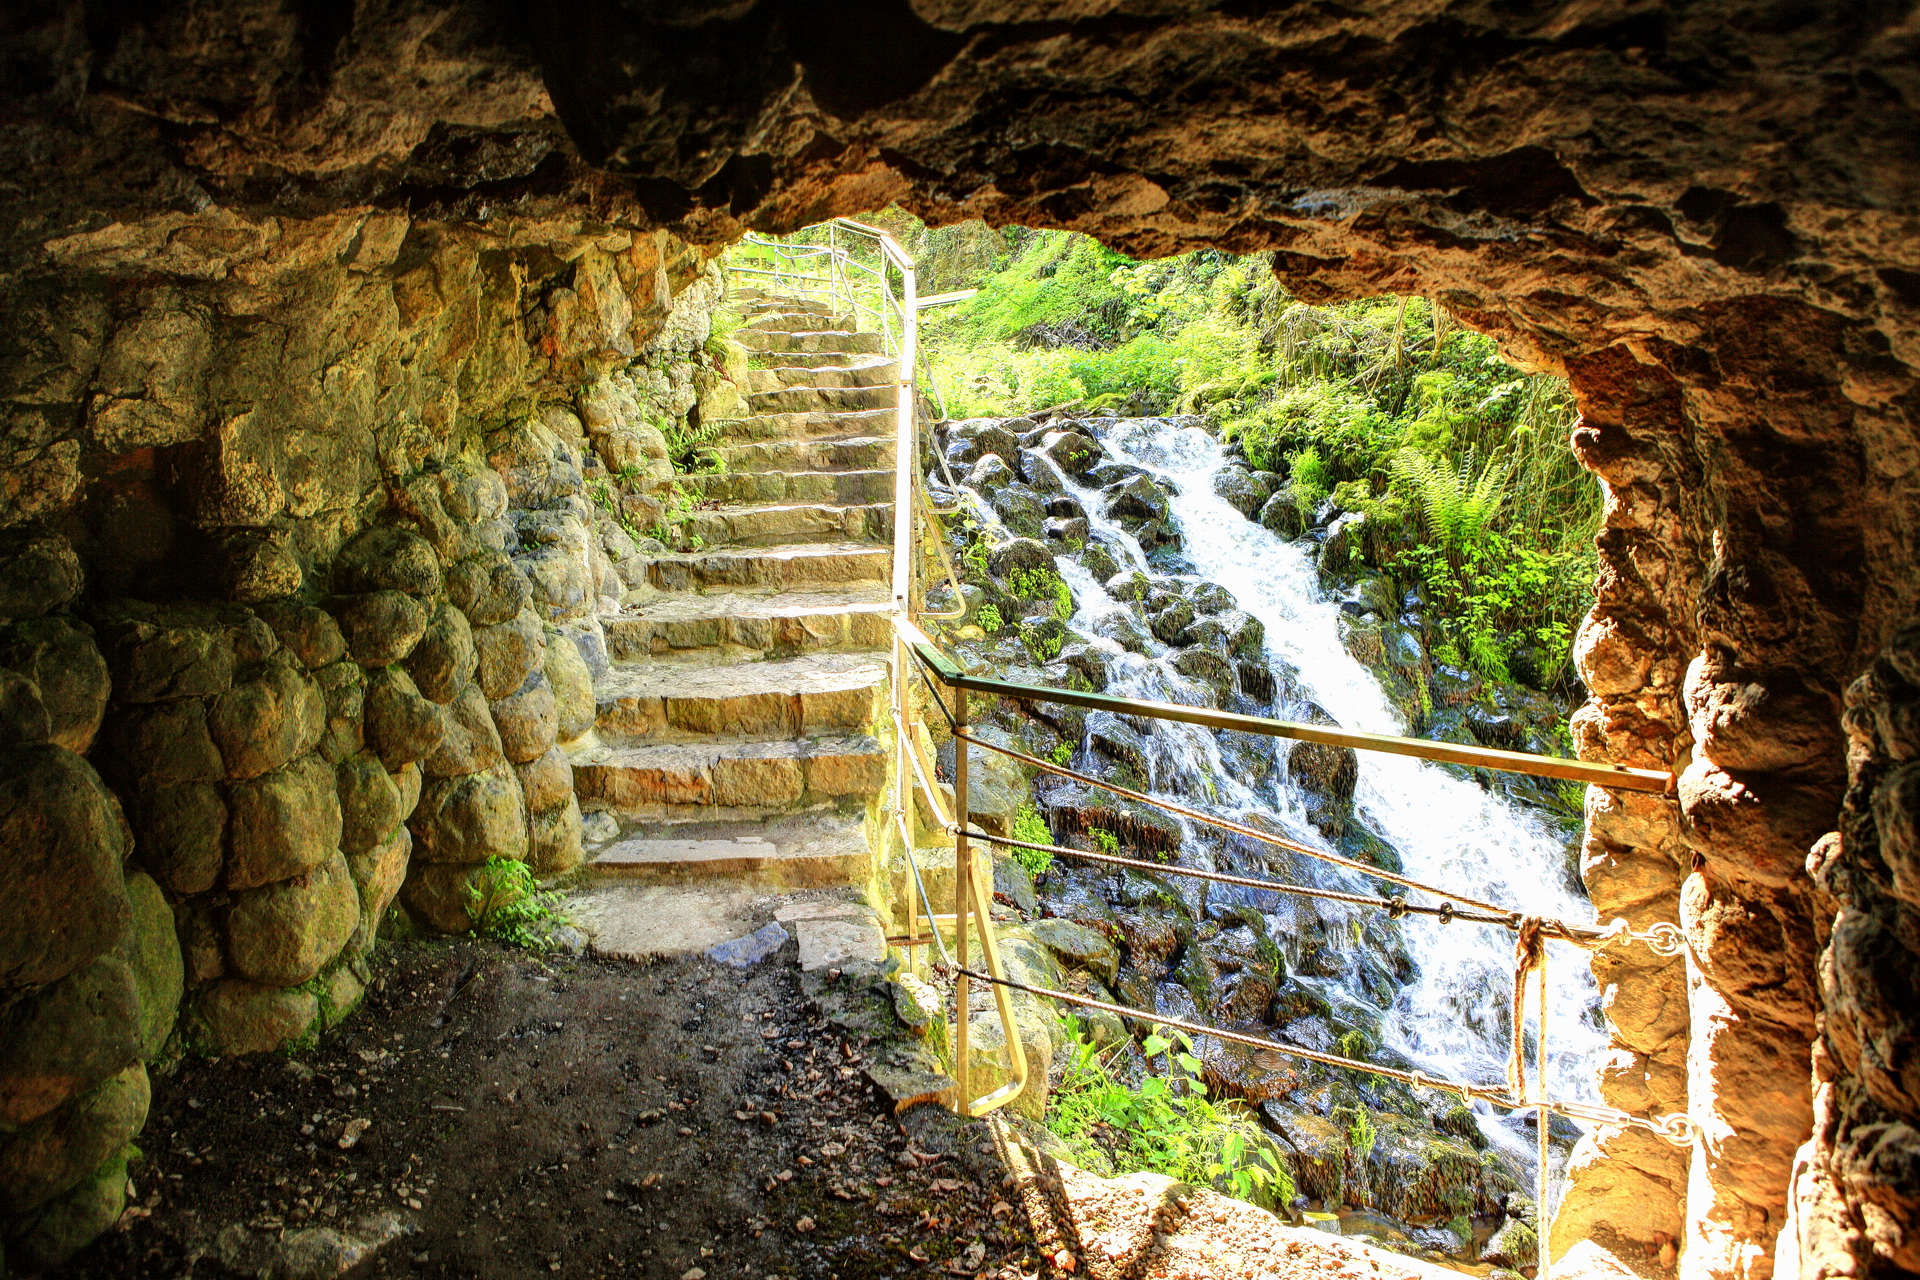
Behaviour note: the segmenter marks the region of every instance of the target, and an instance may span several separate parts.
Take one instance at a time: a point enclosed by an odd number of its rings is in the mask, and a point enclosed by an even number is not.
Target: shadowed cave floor
[[[960,1274],[1016,1274],[1043,1266],[984,1130],[923,1106],[896,1120],[862,1077],[860,1048],[811,1014],[789,953],[742,972],[697,959],[644,964],[539,958],[482,941],[402,943],[389,951],[361,1009],[304,1056],[193,1061],[157,1078],[128,1217],[59,1274],[68,1277],[315,1275],[462,1277],[599,1276],[868,1277],[944,1272],[950,1259]],[[344,1272],[355,1244],[378,1246]],[[339,1145],[349,1126],[362,1131],[349,1149]]]

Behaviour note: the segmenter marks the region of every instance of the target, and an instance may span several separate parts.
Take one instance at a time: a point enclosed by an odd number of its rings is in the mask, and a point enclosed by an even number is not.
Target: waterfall
[[[1099,431],[1109,456],[1171,482],[1170,513],[1196,577],[1225,587],[1265,628],[1266,657],[1275,668],[1292,670],[1303,693],[1349,729],[1388,734],[1408,732],[1372,674],[1341,645],[1338,606],[1321,591],[1310,546],[1287,541],[1245,517],[1214,493],[1212,479],[1227,460],[1217,440],[1204,431],[1162,419],[1126,419],[1085,425]],[[1435,765],[1410,758],[1361,751],[1355,800],[1357,816],[1397,851],[1407,875],[1523,912],[1590,923],[1592,906],[1564,886],[1565,838],[1543,818]],[[1507,930],[1413,916],[1402,921],[1403,935],[1418,969],[1385,1018],[1384,1046],[1436,1076],[1496,1084],[1504,1078],[1514,939]],[[1280,817],[1290,837],[1326,849],[1326,842],[1304,819],[1304,801],[1280,768],[1263,788],[1248,785],[1223,763],[1217,736],[1193,726],[1154,721],[1152,727],[1153,790],[1188,804],[1207,794],[1202,777],[1213,782],[1210,807],[1230,816],[1256,808]],[[1549,1035],[1551,1091],[1559,1099],[1598,1101],[1593,1071],[1607,1042],[1584,954],[1555,944],[1548,967],[1553,1006]],[[1199,701],[1192,686],[1161,660],[1167,647],[1151,641],[1130,653],[1112,638],[1125,611],[1078,561],[1062,556],[1056,562],[1076,597],[1071,630],[1113,657],[1110,693],[1183,702]],[[1051,468],[1085,507],[1093,534],[1129,569],[1148,563],[1136,539],[1102,512],[1101,495]],[[1531,1143],[1519,1118],[1483,1110],[1481,1126],[1491,1140],[1530,1162]],[[1322,882],[1361,887],[1358,878],[1332,869]],[[1276,739],[1264,748],[1282,759],[1290,744]]]

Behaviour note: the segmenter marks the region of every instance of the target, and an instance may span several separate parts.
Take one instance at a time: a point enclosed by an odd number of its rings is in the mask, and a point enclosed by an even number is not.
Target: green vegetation
[[[541,889],[530,868],[522,862],[493,855],[476,874],[467,891],[467,913],[477,934],[530,950],[547,951],[555,945],[554,930],[571,922],[559,909],[560,895]]]
[[[1134,1086],[1123,1080],[1119,1065],[1126,1046],[1099,1051],[1073,1014],[1063,1015],[1068,1057],[1060,1082],[1050,1095],[1046,1125],[1071,1148],[1078,1164],[1104,1177],[1145,1169],[1271,1207],[1289,1204],[1295,1195],[1294,1182],[1268,1139],[1241,1103],[1209,1098],[1201,1066],[1186,1035],[1149,1035],[1139,1046],[1149,1062],[1164,1055],[1164,1074],[1147,1074]]]
[[[1051,830],[1031,801],[1020,806],[1016,814],[1011,833],[1011,839],[1037,844],[1054,844]],[[1035,877],[1043,874],[1052,866],[1053,854],[1047,851],[1013,848],[1008,851],[1013,859]]]
[[[1119,840],[1115,833],[1107,829],[1094,827],[1088,829],[1087,834],[1099,851],[1110,856],[1117,856],[1119,851]]]
[[[1048,759],[1053,763],[1062,767],[1071,766],[1073,754],[1073,745],[1066,741],[1056,745],[1048,755]]]
[[[975,616],[975,623],[988,635],[998,635],[1004,627],[1004,620],[996,607],[990,603],[981,606]]]
[[[1355,552],[1398,595],[1412,588],[1423,594],[1434,658],[1490,676],[1570,690],[1572,632],[1591,602],[1601,498],[1596,481],[1579,467],[1566,441],[1576,413],[1563,380],[1521,372],[1501,358],[1492,340],[1463,329],[1424,297],[1378,297],[1323,308],[1288,297],[1262,254],[1238,258],[1211,250],[1138,263],[1077,234],[965,224],[931,230],[891,210],[880,218],[921,260],[924,291],[978,286],[975,299],[927,313],[923,334],[938,393],[949,417],[1011,415],[1056,406],[1131,414],[1196,413],[1244,451],[1252,467],[1279,474],[1309,517],[1326,500],[1366,516]]]
[[[1358,1157],[1363,1161],[1370,1153],[1378,1138],[1378,1131],[1366,1109],[1357,1105],[1341,1105],[1334,1107],[1331,1118],[1345,1127],[1350,1145]]]

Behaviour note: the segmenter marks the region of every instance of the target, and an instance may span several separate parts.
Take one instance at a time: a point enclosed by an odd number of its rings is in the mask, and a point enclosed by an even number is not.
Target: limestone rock
[[[67,1192],[47,1204],[27,1222],[9,1234],[8,1259],[11,1264],[34,1271],[55,1267],[67,1261],[91,1240],[118,1222],[124,1210],[128,1183],[127,1166],[136,1149],[130,1143],[104,1161]]]
[[[365,667],[384,667],[405,658],[425,634],[429,614],[419,600],[400,591],[388,589],[348,598],[337,604],[336,614],[353,660]]]
[[[66,539],[52,534],[18,530],[8,531],[0,541],[0,618],[36,618],[64,607],[79,595],[84,581],[80,560]]]
[[[233,676],[235,650],[229,633],[212,612],[195,610],[163,610],[155,606],[127,605],[110,610],[104,619],[106,640],[102,648],[113,677],[113,697],[119,703],[143,703],[212,695],[226,690]]]
[[[956,469],[970,467],[986,454],[996,454],[1010,465],[1018,459],[1019,438],[994,419],[969,419],[951,424],[946,429],[946,456],[949,467]]]
[[[302,874],[326,861],[339,847],[342,831],[342,812],[333,769],[317,754],[302,757],[279,770],[229,787],[230,850],[227,865],[227,884],[230,889],[248,889]]]
[[[387,839],[369,850],[349,857],[349,868],[359,892],[360,906],[358,923],[346,946],[348,955],[362,955],[374,942],[378,929],[407,875],[412,847],[412,833],[403,826],[390,833]]]
[[[64,616],[21,621],[0,629],[0,666],[17,671],[35,684],[48,717],[48,740],[73,752],[85,754],[99,731],[108,701],[110,681],[107,665],[88,629]]]
[[[416,861],[409,870],[401,895],[402,902],[419,926],[437,933],[456,934],[470,932],[473,923],[468,909],[469,897],[475,876],[483,869],[478,866],[463,864],[429,864]]]
[[[136,1063],[61,1108],[13,1134],[0,1138],[0,1203],[8,1206],[9,1217],[29,1214],[80,1183],[138,1133],[147,1116],[151,1089],[144,1064]]]
[[[546,637],[544,672],[553,692],[556,712],[556,736],[560,742],[572,742],[593,726],[597,709],[591,670],[570,637],[562,632],[549,632]]]
[[[228,811],[221,787],[207,783],[152,783],[141,788],[135,811],[138,836],[135,847],[139,860],[164,887],[177,894],[206,893],[219,883],[225,845]]]
[[[334,768],[342,816],[340,848],[350,856],[370,850],[391,834],[404,821],[399,786],[376,757],[361,755],[343,761]]]
[[[447,571],[445,581],[448,598],[475,628],[504,623],[518,616],[531,599],[531,586],[525,576],[507,555],[498,551],[485,551],[458,562]]]
[[[477,863],[495,855],[520,860],[527,852],[528,828],[520,786],[509,765],[502,762],[487,771],[459,777],[430,779],[423,788],[419,805],[408,824],[414,835],[414,859],[416,863]]]
[[[38,687],[33,680],[15,671],[0,668],[0,750],[46,744],[51,738],[51,722]]]
[[[509,621],[473,629],[472,636],[478,660],[478,681],[488,700],[503,698],[518,690],[532,672],[544,664],[545,656],[545,637],[539,618],[528,608]]]
[[[359,752],[366,743],[365,721],[367,674],[356,663],[342,659],[321,668],[315,674],[315,683],[321,692],[327,711],[326,725],[319,748],[324,757],[335,763]]]
[[[1266,484],[1255,479],[1249,469],[1228,465],[1216,473],[1213,480],[1214,493],[1249,519],[1256,518],[1271,497],[1271,490]]]
[[[514,694],[491,703],[492,718],[499,733],[498,740],[507,759],[516,764],[524,764],[536,759],[554,746],[557,726],[557,713],[554,694],[543,673],[536,670]]]
[[[250,605],[283,600],[294,596],[299,592],[304,580],[303,571],[294,553],[278,539],[248,536],[231,540],[225,548],[224,573],[228,598]]]
[[[515,557],[515,562],[526,576],[531,586],[531,604],[541,618],[556,622],[583,617],[593,608],[597,595],[586,557],[573,547],[549,546]]]
[[[266,664],[257,677],[237,683],[210,701],[206,724],[221,754],[228,778],[243,779],[257,777],[315,749],[325,727],[327,708],[318,686],[290,666],[275,662]]]
[[[74,1096],[124,1069],[139,1057],[140,995],[132,970],[120,955],[108,952],[85,967],[13,1004],[0,1019],[0,1124],[21,1125],[37,1120]]]
[[[281,600],[256,606],[255,612],[271,626],[281,644],[310,671],[316,671],[346,656],[346,643],[333,616],[317,606]]]
[[[279,1050],[306,1037],[318,1019],[319,1005],[317,994],[303,989],[260,985],[238,978],[223,978],[202,991],[195,1006],[207,1053],[224,1056]]]
[[[138,1056],[149,1062],[160,1057],[176,1022],[184,984],[184,967],[175,917],[160,888],[151,877],[136,871],[127,876],[127,890],[132,909],[132,925],[118,951],[132,973],[139,999]]]
[[[132,920],[120,868],[127,851],[126,830],[116,801],[91,767],[83,759],[58,747],[44,746],[0,752],[0,990],[52,983],[88,964],[120,940]]]
[[[398,526],[374,526],[358,534],[341,549],[334,566],[335,589],[344,594],[360,594],[394,590],[421,597],[436,596],[441,590],[442,578],[439,560],[431,545],[415,532]]]
[[[431,778],[455,777],[491,769],[503,759],[502,742],[491,711],[479,685],[469,683],[446,709],[446,731],[441,743],[421,764],[425,775]]]
[[[1054,953],[1066,965],[1090,970],[1110,984],[1118,974],[1119,949],[1105,936],[1085,926],[1066,919],[1051,918],[1032,922],[1027,928],[1035,939]]]
[[[582,844],[582,814],[576,798],[569,795],[563,803],[545,811],[533,811],[529,823],[529,845],[526,860],[537,876],[547,877],[565,874],[580,866],[584,859]]]
[[[228,953],[234,971],[262,985],[290,987],[306,983],[343,949],[359,921],[359,893],[344,856],[337,852],[304,874],[236,894],[228,918]]]
[[[425,775],[417,763],[409,763],[401,768],[390,772],[400,796],[400,810],[403,821],[412,814],[418,803]]]
[[[571,764],[564,750],[556,745],[529,762],[516,765],[515,770],[530,811],[544,811],[552,809],[574,795]]]
[[[197,699],[126,708],[114,717],[109,736],[117,754],[129,772],[145,781],[218,781],[224,777],[224,767],[208,726],[205,705]]]
[[[403,669],[391,666],[368,674],[365,699],[365,723],[366,741],[390,771],[423,759],[438,749],[448,733],[448,715],[444,708],[422,697]]]
[[[449,703],[474,676],[477,664],[471,630],[465,615],[452,605],[442,604],[435,613],[420,641],[406,660],[405,665],[421,694],[437,703]]]
[[[339,1024],[357,1008],[364,997],[365,987],[349,964],[339,964],[322,977],[320,996],[320,1028],[326,1031]]]

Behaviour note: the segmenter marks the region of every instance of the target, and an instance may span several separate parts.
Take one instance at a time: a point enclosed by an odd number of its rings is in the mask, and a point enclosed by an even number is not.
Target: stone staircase
[[[679,484],[702,500],[687,526],[697,550],[658,557],[619,615],[602,617],[613,667],[596,685],[597,724],[571,751],[576,789],[584,809],[608,813],[587,869],[595,880],[629,885],[696,886],[711,893],[774,892],[867,885],[873,870],[863,827],[867,806],[886,786],[886,755],[872,731],[887,702],[896,362],[883,354],[880,334],[853,332],[821,303],[737,293],[749,321],[734,337],[756,355],[746,398],[753,415],[725,424],[710,453],[720,464],[712,473],[680,476]]]

